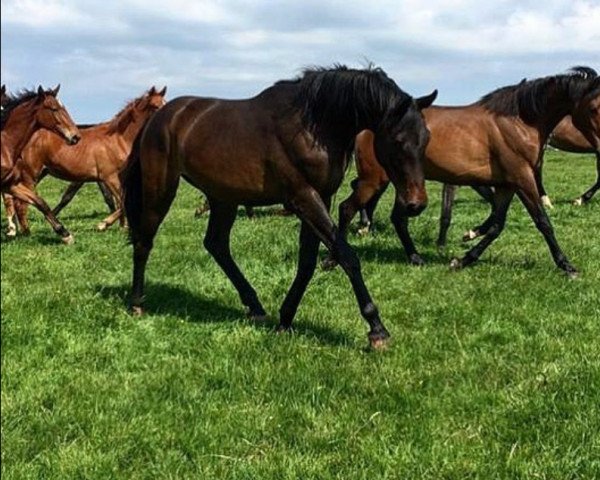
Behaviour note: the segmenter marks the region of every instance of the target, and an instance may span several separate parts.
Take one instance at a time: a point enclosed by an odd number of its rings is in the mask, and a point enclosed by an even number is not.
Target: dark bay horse
[[[577,276],[577,272],[560,249],[548,217],[542,204],[536,182],[536,169],[540,160],[542,150],[551,132],[567,114],[575,112],[584,97],[598,88],[598,78],[595,71],[586,67],[576,67],[568,73],[522,82],[516,85],[501,88],[485,96],[476,103],[461,107],[433,107],[423,111],[431,136],[425,155],[425,175],[427,179],[458,185],[494,186],[492,193],[494,208],[485,237],[461,259],[453,259],[451,267],[460,268],[474,263],[503,230],[507,211],[515,194],[520,198],[548,245],[556,265],[571,277]],[[366,137],[364,143],[358,146],[358,163],[368,162],[369,168],[359,167],[359,177],[351,196],[340,205],[340,234],[345,235],[349,222],[359,209],[370,206],[372,210],[379,194],[388,183],[373,157],[377,154]],[[408,231],[408,218],[393,211],[392,220],[411,263],[419,265],[423,262],[414,245]]]
[[[250,99],[235,101],[187,96],[174,99],[153,116],[136,139],[124,179],[125,205],[133,248],[133,282],[131,304],[134,314],[142,313],[145,268],[157,231],[173,202],[181,176],[204,193],[210,201],[210,215],[204,245],[234,285],[251,318],[265,317],[265,311],[255,291],[239,269],[230,253],[230,235],[238,205],[260,205],[287,204],[301,220],[299,259],[296,276],[280,310],[279,332],[289,330],[301,299],[316,267],[319,242],[323,242],[342,266],[351,281],[362,315],[370,326],[369,339],[373,348],[384,346],[389,336],[363,280],[359,260],[337,229],[329,214],[330,201],[344,177],[357,132],[368,128],[375,132],[374,142],[378,158],[396,187],[396,209],[406,215],[416,215],[425,208],[426,198],[422,168],[422,157],[429,135],[420,110],[432,103],[437,93],[415,100],[403,91],[380,69],[355,70],[337,66],[330,69],[306,69],[298,79],[279,82]]]
[[[40,86],[37,91],[25,91],[13,97],[9,97],[3,108],[1,122],[1,190],[3,194],[9,194],[19,200],[32,204],[41,211],[56,233],[62,238],[63,242],[69,244],[73,242],[73,237],[63,225],[55,218],[46,202],[40,197],[23,182],[22,174],[17,161],[25,146],[34,134],[41,129],[48,130],[61,137],[63,142],[74,146],[79,140],[79,132],[65,108],[57,98],[59,86],[54,89],[45,91]]]
[[[55,136],[43,131],[38,132],[26,146],[17,164],[21,167],[23,182],[33,190],[44,171],[60,179],[78,183],[77,187],[86,182],[96,182],[104,184],[112,195],[117,206],[121,206],[121,185],[119,175],[124,167],[135,137],[150,116],[165,104],[164,96],[166,92],[166,86],[160,92],[154,86],[141,96],[131,101],[110,121],[81,129],[81,141],[74,148],[66,148]],[[122,210],[118,208],[97,225],[98,230],[104,230],[122,217]],[[19,218],[22,230],[27,233],[29,228],[26,216]]]
[[[597,177],[596,183],[582,195],[573,201],[573,204],[579,206],[590,201],[600,187],[600,87],[597,87],[582,99],[571,115],[564,117],[551,134],[548,140],[548,144],[554,147],[568,152],[579,153],[595,153],[596,157]],[[457,186],[445,184],[443,188],[442,199],[442,211],[440,219],[440,230],[437,242],[439,246],[445,246],[447,237],[447,231],[451,222],[452,209]],[[481,225],[467,231],[463,236],[464,241],[472,240],[485,234],[492,224],[493,208],[491,216]],[[542,161],[540,160],[536,170],[536,182],[543,205],[553,207],[546,193],[542,179]],[[490,203],[493,203],[493,193],[490,187],[477,186],[473,189]]]

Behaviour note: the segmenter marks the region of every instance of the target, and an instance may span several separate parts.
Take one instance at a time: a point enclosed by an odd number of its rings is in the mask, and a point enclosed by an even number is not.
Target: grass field
[[[388,191],[377,214],[377,235],[367,238],[349,236],[362,261],[364,277],[394,339],[389,350],[375,353],[365,350],[367,327],[360,317],[348,280],[341,271],[317,272],[299,309],[293,335],[273,335],[271,326],[296,269],[298,220],[263,214],[249,221],[241,209],[233,234],[233,252],[273,319],[267,327],[246,322],[236,292],[201,245],[207,219],[193,219],[198,193],[184,184],[160,233],[148,267],[147,315],[140,319],[129,316],[125,309],[131,269],[130,248],[122,231],[94,232],[106,209],[95,186],[87,186],[61,217],[77,238],[74,246],[63,247],[37,212],[32,212],[32,237],[2,242],[2,479],[55,478],[344,479],[493,478],[590,479],[600,477],[600,196],[581,209],[569,204],[596,178],[593,158],[550,152],[545,171],[546,186],[556,206],[550,213],[560,244],[582,275],[571,282],[556,269],[542,237],[518,201],[510,209],[506,230],[475,267],[459,272],[448,271],[449,258],[465,251],[460,234],[483,219],[488,209],[468,188],[459,190],[448,249],[436,251],[440,185],[429,184],[430,207],[410,225],[428,266],[409,267],[388,219],[393,195]],[[65,184],[49,179],[39,188],[49,203],[55,204]],[[335,199],[340,202],[348,193],[347,183]]]

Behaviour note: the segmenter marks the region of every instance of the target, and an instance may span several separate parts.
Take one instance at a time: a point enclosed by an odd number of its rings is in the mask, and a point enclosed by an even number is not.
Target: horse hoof
[[[106,222],[100,222],[97,226],[97,231],[98,231],[102,232],[107,230],[108,226],[107,226]]]
[[[574,269],[566,271],[566,274],[569,279],[574,280],[579,278],[579,273],[577,270]]]
[[[458,258],[453,258],[450,263],[450,269],[453,270],[460,270],[462,267],[462,261]]]
[[[72,234],[67,235],[69,236],[63,237],[61,238],[62,242],[66,245],[72,245],[74,242],[74,238]]]
[[[545,195],[541,197],[542,204],[547,208],[551,209],[555,208],[554,207],[549,197]]]
[[[370,224],[369,224],[359,228],[357,232],[359,236],[365,236],[369,235],[370,231]]]
[[[390,344],[390,338],[382,336],[373,337],[369,336],[369,346],[371,350],[378,351],[384,351],[388,349]]]
[[[409,260],[410,265],[415,266],[423,266],[426,264],[425,263],[421,256],[417,254],[412,254],[414,255],[410,255]]]
[[[280,323],[275,329],[275,333],[278,334],[292,333],[293,331],[292,327],[290,326],[286,326]]]
[[[576,199],[571,203],[575,206],[582,206],[584,204],[583,197],[582,199],[581,197]]]
[[[131,309],[131,314],[134,316],[138,317],[143,315],[143,310],[142,306],[132,306]]]
[[[16,229],[9,229],[8,231],[7,229],[6,235],[8,238],[12,238],[16,237],[17,233]]]
[[[479,233],[476,231],[472,230],[468,230],[468,231],[464,233],[463,238],[462,237],[463,242],[467,242],[475,239],[479,237]]]
[[[338,265],[337,261],[330,257],[326,257],[322,262],[321,265],[323,270],[328,271],[332,270]]]

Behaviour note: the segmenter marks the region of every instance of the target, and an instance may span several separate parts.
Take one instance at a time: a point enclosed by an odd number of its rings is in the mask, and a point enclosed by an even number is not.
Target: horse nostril
[[[80,136],[76,135],[72,136],[69,143],[71,144],[69,145],[74,145],[78,143],[80,139]]]

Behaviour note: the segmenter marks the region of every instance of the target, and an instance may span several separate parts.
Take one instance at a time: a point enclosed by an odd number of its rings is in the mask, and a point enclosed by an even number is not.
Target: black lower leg
[[[255,291],[246,279],[231,256],[230,245],[230,234],[237,212],[237,205],[222,204],[216,201],[210,201],[210,214],[208,226],[204,242],[206,248],[236,288],[242,302],[249,310],[249,315],[257,317],[261,317],[267,315],[259,300]]]
[[[453,205],[457,186],[448,184],[444,184],[442,194],[442,209],[440,219],[440,227],[437,241],[437,245],[441,247],[445,246],[447,242],[447,233],[451,222]]]
[[[417,251],[409,232],[408,227],[408,217],[402,215],[397,203],[394,204],[391,216],[391,220],[400,239],[410,264],[419,266],[424,265],[424,261]]]
[[[582,203],[586,203],[591,200],[598,190],[600,190],[600,153],[597,153],[596,156],[597,157],[596,162],[597,176],[596,183],[587,191],[581,196]]]
[[[280,309],[280,319],[279,330],[286,330],[290,329],[300,301],[313,274],[316,267],[318,254],[319,240],[308,224],[303,221],[300,236],[300,244],[298,266],[296,276]]]

